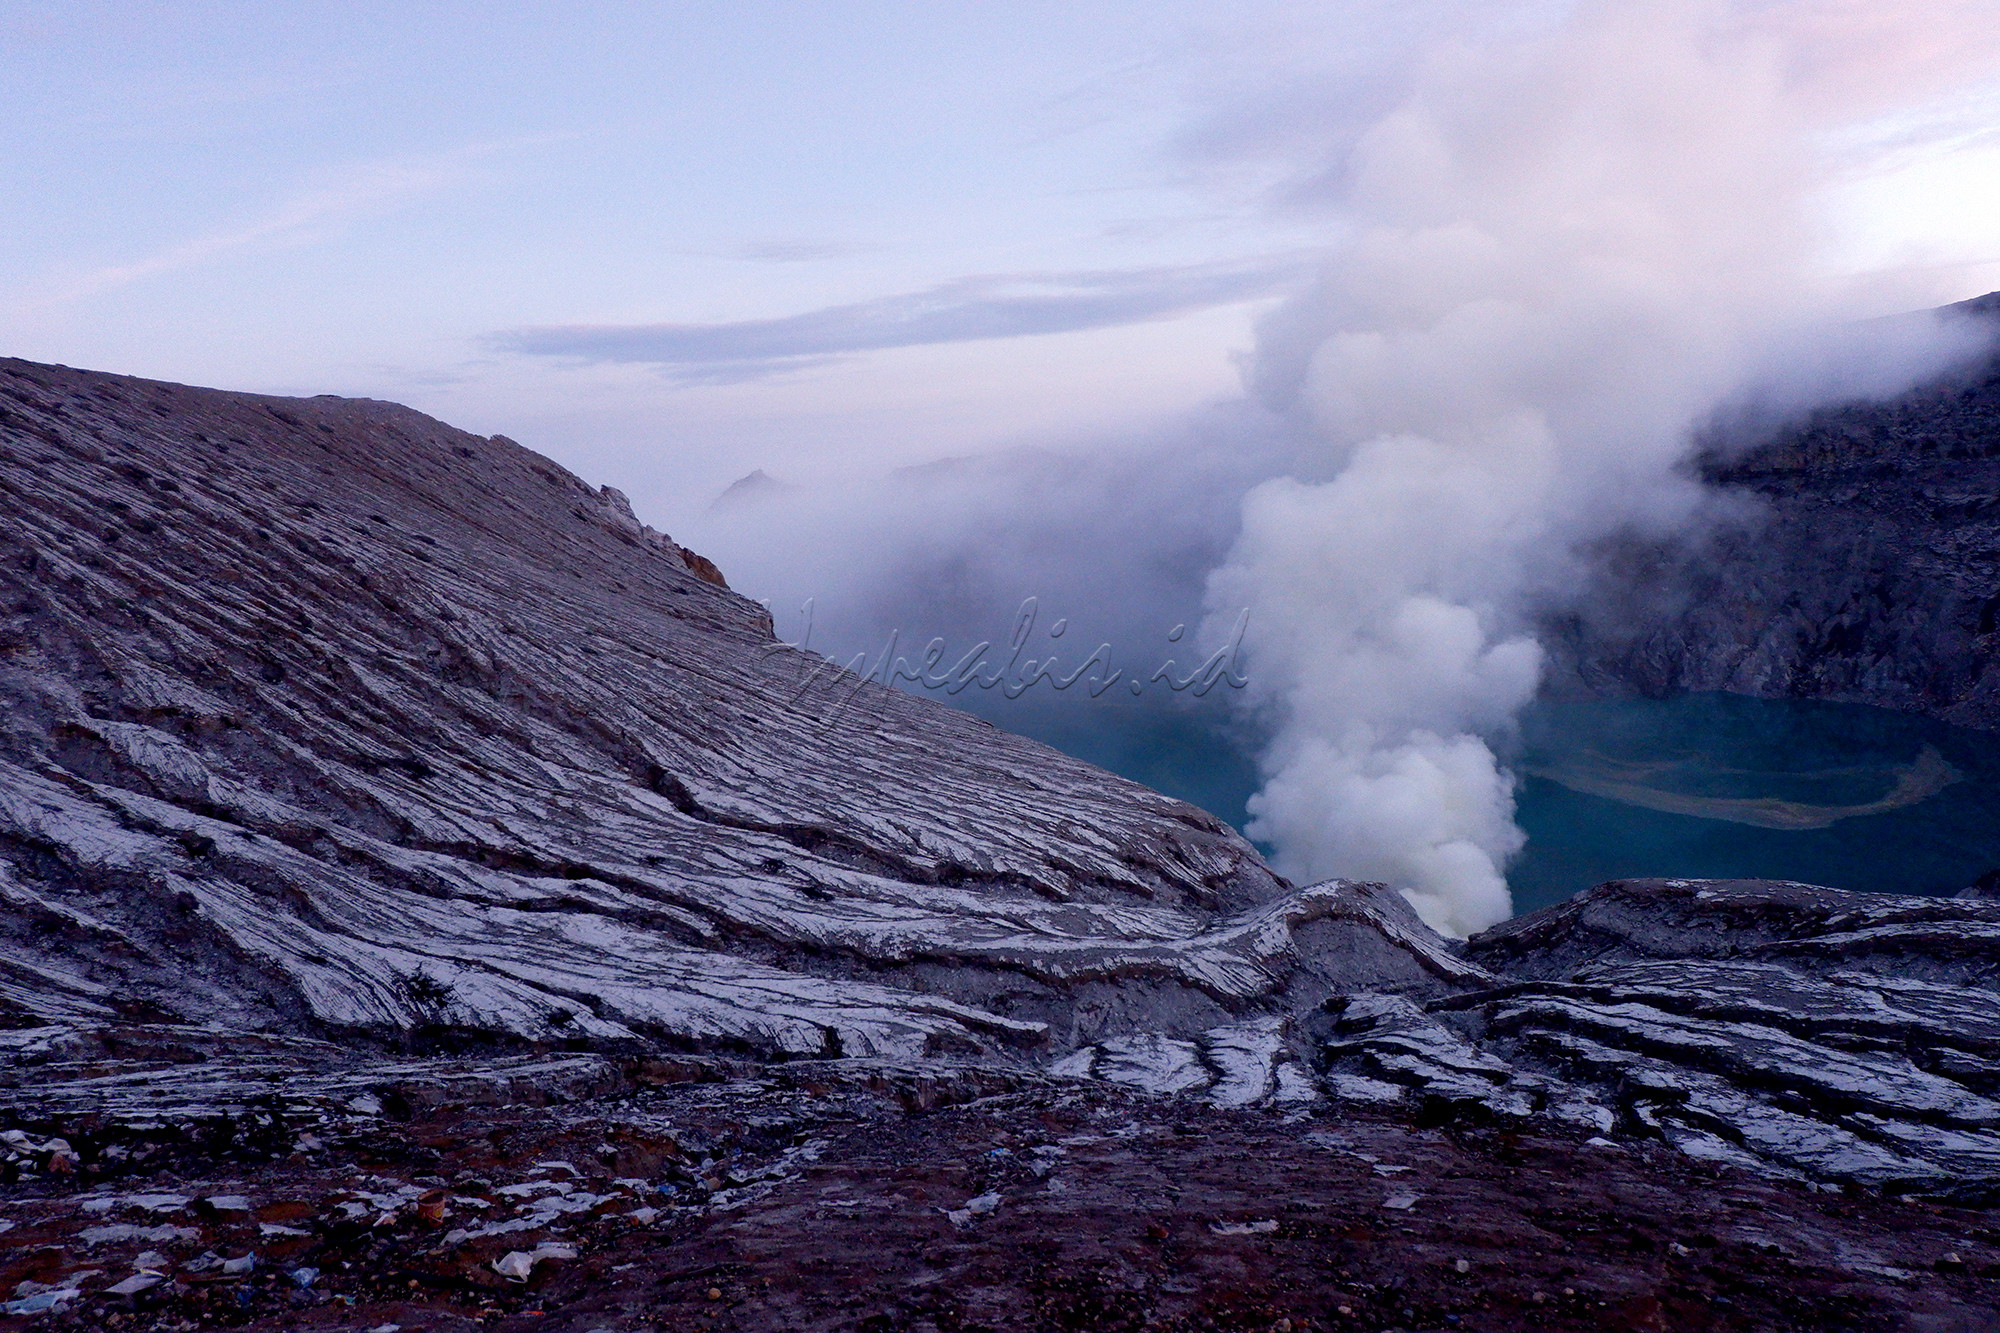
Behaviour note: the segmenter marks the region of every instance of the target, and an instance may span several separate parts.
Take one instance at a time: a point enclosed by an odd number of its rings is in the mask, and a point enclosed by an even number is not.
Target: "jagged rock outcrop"
[[[477,438],[390,403],[228,394],[13,361],[0,364],[0,992],[15,1028],[146,1020],[298,1036],[725,1048],[780,1054],[1058,1053],[1102,1031],[1196,1032],[1361,984],[1420,987],[1457,966],[1393,897],[1332,888],[1293,893],[1234,832],[1206,814],[959,713],[855,678],[774,641],[764,609],[727,591],[712,565],[637,522],[626,503],[503,438]]]
[[[1178,1040],[1137,1033],[1088,1045],[1053,1068],[1152,1091],[1197,1095],[1218,1105],[1346,1103],[1400,1108],[1424,1123],[1554,1124],[1580,1135],[1662,1141],[1700,1159],[1818,1183],[1947,1198],[1985,1208],[2000,1200],[2000,902],[1861,894],[1782,882],[1654,880],[1607,882],[1563,904],[1504,923],[1465,942],[1455,991],[1440,995],[1366,988],[1334,996],[1286,1021],[1236,1025]]]
[[[1661,542],[1625,540],[1606,546],[1603,574],[1584,614],[1554,620],[1544,634],[1558,662],[1555,679],[1598,691],[1634,690],[1651,696],[1710,689],[1758,696],[1831,699],[1920,712],[1960,725],[2000,730],[2000,355],[1888,402],[1852,403],[1821,409],[1760,439],[1718,439],[1702,468],[1706,479],[1747,503],[1741,516],[1698,535]],[[2000,321],[2000,292],[1949,309],[1961,318]]]
[[[1397,995],[1336,1000],[1318,1028],[1331,1086],[1350,1095],[1411,1104],[1430,1117],[1550,1118],[1588,1131],[1665,1140],[1694,1156],[1825,1183],[1930,1194],[1990,1207],[2000,1192],[2000,904],[1956,899],[1887,897],[1775,882],[1654,880],[1605,883],[1561,905],[1506,922],[1468,942],[1467,958],[1491,970],[1492,984],[1420,1005]]]

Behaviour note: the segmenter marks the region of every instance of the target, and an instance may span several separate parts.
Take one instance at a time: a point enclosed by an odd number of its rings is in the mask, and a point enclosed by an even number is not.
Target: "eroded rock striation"
[[[218,1245],[251,1245],[310,1271],[336,1259],[383,1302],[416,1281],[482,1312],[523,1308],[538,1273],[730,1233],[734,1208],[807,1209],[813,1187],[893,1211],[899,1172],[821,1154],[905,1152],[942,1204],[894,1227],[970,1234],[992,1214],[1105,1220],[1118,1181],[1176,1173],[1148,1245],[1229,1198],[1196,1247],[1319,1244],[1325,1204],[1244,1217],[1245,1200],[1288,1187],[1287,1151],[1334,1153],[1348,1202],[1401,1233],[1424,1197],[1479,1197],[1496,1218],[1437,1236],[1514,1235],[1488,1257],[1542,1263],[1570,1214],[1500,1221],[1520,1143],[1584,1176],[1617,1161],[1621,1197],[1670,1198],[1699,1176],[1924,1199],[1983,1219],[2000,1191],[2000,901],[1865,895],[1770,882],[1618,881],[1462,942],[1439,938],[1381,885],[1288,885],[1213,817],[926,700],[879,688],[773,640],[765,612],[606,492],[504,439],[475,437],[388,403],[260,398],[7,361],[0,370],[0,1164],[40,1248],[18,1277],[44,1312],[116,1300],[178,1318],[224,1307]],[[1776,1327],[1847,1327],[1842,1283],[1904,1283],[1908,1262],[1968,1264],[1932,1242],[1854,1249],[1870,1226],[1814,1202],[1810,1275],[1831,1301]],[[942,1105],[987,1106],[966,1122],[1018,1146],[1057,1120],[1106,1174],[1060,1200],[1059,1155],[992,1154],[969,1174],[919,1121]],[[522,1143],[597,1138],[608,1176],[494,1148],[495,1180],[459,1140],[503,1121]],[[213,1200],[303,1188],[316,1172],[345,1191],[342,1219],[229,1211]],[[333,1300],[315,1275],[227,1298],[263,1317]],[[691,1144],[678,1117],[743,1120],[757,1166]],[[1183,1141],[1212,1134],[1275,1156],[1190,1175]],[[1403,1279],[1387,1275],[1355,1304],[1397,1318]],[[1634,1310],[1668,1290],[1613,1263]],[[188,1171],[228,1180],[189,1217]],[[1575,1327],[1605,1316],[1610,1296],[1575,1299]],[[1424,1299],[1471,1317],[1446,1284]],[[445,1191],[445,1159],[473,1175]]]
[[[1283,885],[1236,833],[1206,814],[946,708],[863,682],[773,640],[764,609],[726,590],[712,565],[638,523],[625,502],[503,438],[479,438],[384,402],[261,398],[8,361],[0,383],[0,992],[17,1024],[100,1025],[134,1018],[295,1036],[400,1039],[427,1032],[508,1043],[659,1044],[788,1055],[1059,1052],[1102,1030],[1198,1031],[1359,984],[1444,985],[1462,969],[1391,895]]]
[[[2000,1180],[2000,903],[1858,894],[1775,881],[1655,881],[1603,884],[1564,904],[1505,923],[1471,941],[1467,952],[1506,982],[1428,1006],[1434,1020],[1509,1069],[1486,1076],[1503,1089],[1549,1081],[1545,1104],[1562,1118],[1594,1118],[1600,1129],[1665,1139],[1692,1154],[1832,1183],[1993,1201]],[[1425,1096],[1452,1097],[1453,1087],[1417,1081]],[[1377,1028],[1353,1039],[1366,1051]]]
[[[1366,989],[1332,997],[1284,1022],[1240,1026],[1179,1041],[1140,1032],[1095,1043],[1055,1067],[1139,1088],[1201,1095],[1220,1105],[1343,1103],[1401,1108],[1422,1123],[1557,1124],[1581,1136],[1663,1141],[1694,1157],[1815,1183],[1961,1199],[1984,1207],[2000,1199],[2000,902],[1850,893],[1776,881],[1615,881],[1473,937],[1462,954],[1480,973],[1443,996]],[[1300,1081],[1286,1054],[1293,1051],[1315,1077]]]

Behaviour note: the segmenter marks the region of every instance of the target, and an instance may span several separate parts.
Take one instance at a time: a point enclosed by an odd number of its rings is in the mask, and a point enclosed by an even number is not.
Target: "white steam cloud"
[[[1504,745],[1544,672],[1536,618],[1573,604],[1590,581],[1581,549],[1623,529],[1660,537],[1696,522],[1713,499],[1683,466],[1697,432],[1723,413],[1765,422],[1826,401],[1892,394],[1974,352],[1973,338],[1933,320],[1861,321],[1817,271],[1816,200],[1841,161],[1826,132],[1979,77],[2000,57],[2000,35],[1970,56],[1925,34],[1964,31],[1962,0],[1927,0],[1896,9],[1896,22],[1844,0],[1741,4],[1612,0],[1432,54],[1405,94],[1363,131],[1294,136],[1311,146],[1283,200],[1330,207],[1342,239],[1311,286],[1267,317],[1245,369],[1251,396],[1163,430],[1070,453],[1021,451],[838,485],[815,485],[720,509],[690,536],[753,595],[771,595],[784,633],[800,600],[816,594],[825,649],[874,649],[893,628],[963,644],[995,635],[1023,595],[1076,622],[1075,639],[1147,645],[1206,600],[1210,645],[1248,608],[1247,662],[1263,779],[1249,828],[1295,882],[1340,876],[1391,882],[1442,932],[1469,934],[1511,914],[1505,867],[1522,846]]]
[[[1438,55],[1411,95],[1358,141],[1341,204],[1356,232],[1311,291],[1270,319],[1256,366],[1257,388],[1319,431],[1334,475],[1317,484],[1271,479],[1243,498],[1241,537],[1209,585],[1216,616],[1250,606],[1252,676],[1273,730],[1249,832],[1275,845],[1279,870],[1300,881],[1342,875],[1397,884],[1434,928],[1462,936],[1511,915],[1504,867],[1525,841],[1513,818],[1513,781],[1492,748],[1539,687],[1542,653],[1527,628],[1533,608],[1574,577],[1572,550],[1620,527],[1677,525],[1698,505],[1698,487],[1676,471],[1699,421],[1735,394],[1805,320],[1833,313],[1809,272],[1810,125],[1788,89],[1784,43],[1731,26],[1720,5],[1615,3],[1583,7],[1561,30],[1509,45]]]

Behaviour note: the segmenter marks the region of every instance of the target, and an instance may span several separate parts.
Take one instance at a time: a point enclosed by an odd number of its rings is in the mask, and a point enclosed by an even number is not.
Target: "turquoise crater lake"
[[[1667,700],[1611,699],[1538,703],[1527,712],[1517,744],[1503,756],[1519,777],[1517,817],[1530,842],[1507,872],[1518,912],[1551,905],[1603,880],[1623,877],[1777,878],[1871,892],[1951,894],[2000,864],[2000,736],[1947,726],[1918,716],[1856,705],[1695,693]],[[1252,745],[1224,699],[1024,696],[1016,701],[969,690],[952,701],[998,724],[1202,807],[1242,829],[1256,781]]]
[[[1549,905],[1603,879],[1634,876],[1753,877],[1788,879],[1862,891],[1926,894],[1953,893],[2000,865],[2000,736],[1952,727],[1917,716],[1857,705],[1696,693],[1667,700],[1604,700],[1539,704],[1527,715],[1515,768],[1521,779],[1518,819],[1529,836],[1528,848],[1508,872],[1518,911]]]

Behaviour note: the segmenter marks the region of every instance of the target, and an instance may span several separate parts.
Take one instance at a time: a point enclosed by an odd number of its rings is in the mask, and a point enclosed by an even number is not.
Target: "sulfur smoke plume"
[[[1267,318],[1245,367],[1250,395],[1175,424],[1065,452],[1026,450],[777,493],[717,509],[693,534],[754,595],[770,595],[787,635],[806,596],[817,597],[816,646],[843,661],[890,641],[1005,639],[1006,618],[1024,595],[1074,622],[1068,643],[1112,642],[1128,666],[1207,599],[1202,644],[1221,644],[1241,610],[1262,781],[1249,829],[1294,881],[1340,876],[1390,881],[1439,929],[1463,935],[1509,915],[1505,867],[1523,843],[1501,754],[1544,669],[1532,627],[1551,611],[1577,610],[1589,543],[1626,529],[1657,536],[1704,520],[1716,499],[1680,468],[1698,427],[1725,412],[1776,419],[1825,401],[1896,393],[1973,350],[1965,334],[1922,320],[1864,322],[1819,276],[1813,208],[1836,162],[1826,132],[1934,99],[2000,63],[2000,31],[1978,41],[1977,0],[1914,0],[1889,12],[1836,0],[1734,3],[1618,1],[1562,7],[1559,21],[1488,23],[1511,33],[1432,53],[1402,95],[1363,99],[1389,109],[1355,138],[1350,115],[1321,136],[1282,134],[1303,202],[1332,205],[1339,238],[1314,284]]]
[[[1269,479],[1244,496],[1240,537],[1208,588],[1214,618],[1250,606],[1252,684],[1271,733],[1249,832],[1276,846],[1278,868],[1298,881],[1341,875],[1394,883],[1434,927],[1462,936],[1511,914],[1504,866],[1525,840],[1514,822],[1513,781],[1495,752],[1539,682],[1543,655],[1528,628],[1531,611],[1578,581],[1572,550],[1616,528],[1679,525],[1699,506],[1699,488],[1676,472],[1697,421],[1738,393],[1769,351],[1835,314],[1809,273],[1810,125],[1787,81],[1787,50],[1709,6],[1616,3],[1584,7],[1557,32],[1435,57],[1408,98],[1362,136],[1350,159],[1341,204],[1353,231],[1311,290],[1268,320],[1253,367],[1253,386],[1269,405],[1303,420],[1320,444],[1323,482]]]

